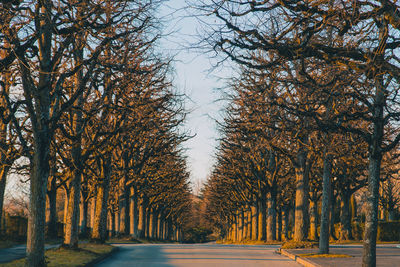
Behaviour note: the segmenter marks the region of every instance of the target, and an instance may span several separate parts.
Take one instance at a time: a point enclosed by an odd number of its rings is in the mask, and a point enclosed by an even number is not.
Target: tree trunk
[[[306,160],[307,154],[304,149],[300,149],[300,150],[297,156],[297,166],[295,167],[296,183],[296,189],[295,212],[295,216],[294,235],[293,239],[296,241],[303,241],[307,239],[307,235],[308,229],[307,230],[308,208],[308,194],[307,196],[308,188],[308,181],[306,169]]]
[[[330,220],[329,222],[330,217],[331,187],[332,163],[332,155],[327,153],[329,152],[325,148],[324,153],[323,171],[322,194],[321,217],[320,228],[319,251],[320,254],[329,254],[329,236],[330,230],[329,232]]]
[[[150,238],[150,227],[151,219],[150,217],[151,213],[151,209],[148,207],[146,211],[146,228],[145,226],[146,231],[145,232],[145,236],[147,239]]]
[[[47,229],[47,237],[53,239],[58,237],[57,220],[57,195],[56,178],[52,177],[50,184],[50,188],[47,193],[49,204],[49,219]]]
[[[139,237],[141,238],[145,238],[146,232],[146,218],[147,200],[144,196],[140,207],[139,213],[140,211],[140,216],[139,214],[140,220],[140,227],[141,225],[139,232]]]
[[[160,240],[164,240],[164,215],[162,211],[160,212],[159,225],[159,233],[158,235]]]
[[[132,194],[133,192],[132,199],[132,209],[133,209],[131,217],[131,221],[133,224],[131,226],[133,230],[133,236],[134,238],[138,238],[139,236],[138,225],[139,227],[139,218],[138,201],[138,197],[136,192],[133,188],[132,190]]]
[[[103,161],[101,165],[103,181],[97,188],[96,205],[95,212],[94,225],[92,235],[92,240],[99,243],[104,243],[106,239],[107,235],[107,204],[109,191],[109,187],[111,175],[111,159],[110,155],[106,155],[102,161]]]
[[[315,197],[311,203],[310,208],[311,217],[310,224],[310,239],[313,240],[318,240],[318,234],[317,230],[318,226],[318,201],[316,197]]]
[[[335,240],[337,240],[337,238],[335,234],[335,224],[336,220],[335,209],[335,205],[336,203],[334,194],[334,190],[332,187],[331,191],[330,212],[330,229],[329,227],[330,233],[330,237],[331,237]]]
[[[353,193],[350,200],[351,212],[351,220],[354,220],[357,216],[357,203],[355,198],[355,194]]]
[[[373,125],[373,132],[371,137],[371,141],[369,145],[369,166],[367,199],[366,204],[367,211],[365,225],[363,251],[363,259],[362,263],[364,267],[369,267],[376,266],[376,241],[377,237],[378,215],[379,187],[381,162],[382,156],[382,151],[381,149],[384,129],[383,112],[383,108],[385,105],[385,96],[382,78],[378,77],[375,85],[376,93],[374,101],[374,107],[373,116],[374,120]],[[385,34],[381,30],[380,35]]]
[[[10,161],[7,154],[9,150],[9,146],[14,144],[7,144],[7,141],[10,140],[10,136],[7,135],[8,124],[3,122],[3,120],[0,120],[0,144],[2,148],[0,151],[0,229],[2,225],[2,219],[4,200],[4,195],[6,183],[8,172],[13,162],[13,159]],[[2,93],[9,95],[10,88],[11,84],[11,70],[7,68],[1,74],[0,78],[3,83],[1,87]],[[2,43],[3,49],[0,49],[0,57],[5,58],[10,45],[6,38],[3,38]],[[0,107],[5,109],[7,105],[6,99],[0,96]],[[9,24],[9,20],[7,18],[7,22],[3,21],[3,23]],[[14,154],[10,156],[14,158]]]
[[[129,235],[130,231],[130,225],[129,206],[130,206],[129,199],[129,191],[125,187],[121,190],[120,199],[120,215],[119,219],[120,223],[119,232],[123,235]],[[124,181],[121,183],[125,183]]]
[[[46,266],[44,254],[44,242],[46,207],[46,196],[47,184],[49,173],[49,161],[50,139],[48,125],[44,124],[39,132],[34,132],[34,144],[33,163],[31,167],[30,178],[30,203],[28,221],[27,246],[27,266],[36,267]],[[44,114],[44,119],[48,119],[48,106],[44,105],[42,108],[47,110]]]
[[[6,183],[6,180],[8,173],[9,168],[6,166],[2,166],[0,169],[0,229],[2,225],[2,217],[3,211],[4,195]],[[2,163],[3,165],[3,162]]]
[[[247,229],[248,231],[247,222],[247,211],[243,210],[242,211],[241,213],[242,219],[243,230],[242,235],[242,240],[245,240],[247,236]]]
[[[277,239],[278,241],[282,241],[282,209],[283,208],[279,207],[277,215],[278,215],[277,217],[278,221],[277,228],[278,226],[277,235]]]
[[[158,239],[158,212],[159,214],[158,210],[153,210],[152,223],[152,238],[154,239]]]
[[[172,230],[173,225],[172,227],[172,221],[170,217],[167,221],[167,240],[172,240],[173,228]]]
[[[81,208],[80,223],[80,233],[83,238],[85,238],[89,236],[88,221],[88,201],[84,199],[82,199],[81,204]]]
[[[90,225],[91,231],[90,231],[92,234],[94,227],[94,221],[96,209],[96,199],[95,197],[91,197],[90,200]],[[95,195],[97,196],[97,190],[95,187],[96,193]]]
[[[257,203],[256,205],[251,207],[252,214],[252,234],[251,239],[253,240],[257,240],[258,238],[258,212]]]
[[[283,230],[285,241],[288,240],[289,240],[289,218],[290,210],[288,206],[286,205],[285,204],[283,211]]]
[[[117,217],[115,213],[116,212],[110,212],[110,232],[109,236],[112,237],[114,237],[116,233],[116,217]]]
[[[350,201],[351,195],[347,192],[342,192],[341,197],[341,212],[340,216],[341,224],[341,230],[340,239],[343,240],[349,240],[353,239],[352,234],[351,220],[350,207]]]
[[[79,214],[80,189],[81,175],[81,168],[76,168],[73,175],[74,175],[73,179],[70,184],[70,190],[66,221],[64,237],[63,246],[71,248],[78,248],[79,220],[78,222]],[[76,165],[79,162],[75,162]],[[78,152],[72,153],[74,154]],[[79,149],[80,151],[80,146]],[[79,153],[80,156],[80,152]]]
[[[273,191],[271,191],[269,195],[268,202],[268,213],[267,232],[267,241],[275,241],[276,239],[276,193]]]
[[[267,212],[266,201],[266,197],[264,192],[260,198],[259,204],[260,210],[260,214],[261,216],[259,224],[259,240],[261,240],[265,241],[266,239],[266,224]]]

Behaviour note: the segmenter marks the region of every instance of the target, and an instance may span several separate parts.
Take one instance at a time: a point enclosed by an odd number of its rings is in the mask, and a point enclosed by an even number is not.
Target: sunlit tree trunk
[[[101,184],[97,187],[96,206],[95,212],[93,232],[91,237],[93,241],[100,243],[104,243],[106,239],[107,235],[107,203],[109,191],[109,187],[111,176],[111,159],[110,155],[105,155],[102,160],[101,169],[101,175],[103,178]]]
[[[265,241],[266,239],[266,225],[267,213],[266,200],[266,196],[265,192],[262,192],[261,196],[259,199],[259,211],[260,215],[259,224],[259,236],[258,240],[262,240]]]
[[[285,240],[289,240],[289,216],[290,210],[288,206],[284,206],[283,211],[283,232]]]
[[[133,225],[131,225],[131,226],[133,230],[133,236],[134,238],[138,238],[139,236],[139,213],[138,204],[139,198],[138,200],[137,192],[132,188],[132,210],[133,208],[132,212],[131,221]]]
[[[308,208],[308,197],[307,193],[308,187],[308,179],[306,171],[306,162],[307,152],[302,148],[299,152],[297,156],[297,166],[295,166],[296,184],[295,214],[294,234],[293,239],[296,241],[303,241],[307,239],[307,235],[308,229],[307,230]]]
[[[278,241],[282,241],[282,209],[283,208],[279,207],[277,213],[277,239]]]
[[[268,212],[267,231],[267,241],[272,241],[276,240],[276,192],[273,190],[271,190],[270,194],[269,192],[268,203]]]
[[[318,202],[317,198],[315,198],[311,201],[310,210],[311,217],[310,222],[310,239],[313,240],[318,240],[318,234],[317,230],[318,226]]]

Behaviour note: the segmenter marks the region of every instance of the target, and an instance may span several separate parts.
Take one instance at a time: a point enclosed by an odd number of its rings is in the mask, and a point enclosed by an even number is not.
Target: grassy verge
[[[348,258],[352,257],[352,256],[345,254],[324,254],[310,253],[306,253],[304,254],[298,254],[296,255],[300,257],[311,258]]]
[[[113,247],[107,244],[92,244],[89,243],[85,244],[80,244],[78,250],[72,250],[63,248],[53,249],[47,250],[45,254],[48,267],[71,267],[84,266],[99,258],[103,257],[108,254],[113,250]],[[25,259],[21,259],[9,263],[3,264],[0,266],[15,267],[23,267],[25,264]]]

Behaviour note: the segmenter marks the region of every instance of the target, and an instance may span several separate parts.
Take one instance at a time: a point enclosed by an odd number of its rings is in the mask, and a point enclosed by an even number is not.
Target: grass
[[[84,266],[92,261],[109,253],[113,250],[113,247],[107,244],[94,244],[88,243],[86,244],[80,244],[78,249],[74,250],[62,248],[52,249],[46,251],[45,255],[48,267],[73,267]],[[1,266],[14,267],[23,267],[25,264],[25,259],[21,259],[9,263],[1,264]]]
[[[296,255],[300,257],[311,258],[348,258],[352,257],[352,256],[345,254],[324,254],[310,253],[306,253],[304,254],[298,254]]]

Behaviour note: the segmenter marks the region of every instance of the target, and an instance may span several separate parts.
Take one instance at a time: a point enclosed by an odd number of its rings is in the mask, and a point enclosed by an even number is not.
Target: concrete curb
[[[293,260],[306,267],[323,267],[323,266],[313,262],[307,259],[303,258],[291,253],[284,249],[279,248],[277,252]]]
[[[119,248],[117,247],[113,247],[112,251],[108,252],[110,253],[104,254],[98,258],[95,259],[88,263],[83,266],[85,267],[92,267],[96,264],[99,263],[109,257],[113,254],[118,251]]]

